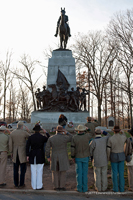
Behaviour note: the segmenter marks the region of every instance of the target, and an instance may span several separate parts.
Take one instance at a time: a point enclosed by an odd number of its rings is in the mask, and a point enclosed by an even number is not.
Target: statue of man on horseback
[[[69,21],[68,18],[67,14],[66,16],[65,14],[65,24],[66,22],[68,36],[71,37],[70,30],[70,28],[67,22]],[[57,22],[56,33],[54,36],[57,37],[58,33],[58,29],[60,24],[61,18],[61,16],[60,16]],[[65,7],[64,10],[63,10],[62,9],[61,7],[61,14],[62,12],[62,11],[66,12],[65,11]]]
[[[71,37],[70,30],[70,28],[67,22],[68,22],[68,17],[69,16],[65,15],[65,7],[64,10],[61,8],[61,15],[58,20],[57,24],[56,33],[54,36],[57,37],[57,36],[59,32],[60,40],[60,48],[63,48],[63,46],[65,50],[66,48],[68,37]]]

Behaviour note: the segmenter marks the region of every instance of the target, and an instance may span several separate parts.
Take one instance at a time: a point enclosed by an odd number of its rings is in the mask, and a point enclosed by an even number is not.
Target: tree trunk
[[[107,128],[107,101],[106,88],[104,89],[105,97],[105,125]]]
[[[98,98],[98,120],[100,123],[101,125],[101,100],[102,99]]]

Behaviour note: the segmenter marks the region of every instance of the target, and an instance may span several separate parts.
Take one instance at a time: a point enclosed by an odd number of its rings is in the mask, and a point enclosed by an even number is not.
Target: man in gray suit
[[[95,190],[101,192],[99,191],[104,191],[106,190],[108,185],[107,180],[107,167],[108,163],[107,156],[107,143],[108,139],[110,136],[110,134],[106,132],[99,129],[95,129],[95,138],[90,144],[90,153],[92,157],[93,155],[93,160],[92,162],[94,170],[95,189]],[[106,137],[102,137],[101,135],[103,132],[103,135],[106,135]]]

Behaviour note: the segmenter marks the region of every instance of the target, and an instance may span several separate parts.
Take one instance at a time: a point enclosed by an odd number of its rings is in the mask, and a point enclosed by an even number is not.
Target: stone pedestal
[[[39,121],[43,124],[43,128],[45,128],[47,130],[51,130],[52,128],[57,126],[58,124],[58,120],[61,113],[59,112],[53,112],[35,111],[31,113],[31,123],[37,123],[35,122]],[[67,130],[73,130],[76,126],[80,124],[84,124],[86,123],[86,119],[89,115],[89,113],[87,112],[62,112],[62,114],[63,114],[67,117],[68,121],[68,122],[72,121],[74,125],[73,128],[68,128],[66,125]]]
[[[56,84],[57,77],[58,71],[58,69],[64,74],[66,78],[70,85],[70,86],[68,90],[69,92],[73,86],[74,89],[76,89],[76,82],[75,65],[75,60],[72,56],[72,51],[70,50],[55,50],[52,52],[52,56],[53,57],[49,58],[48,68],[47,83],[47,89],[50,90],[48,87],[49,84]]]

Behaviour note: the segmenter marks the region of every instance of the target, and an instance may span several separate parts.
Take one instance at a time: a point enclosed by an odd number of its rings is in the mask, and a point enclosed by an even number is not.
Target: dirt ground
[[[66,190],[71,191],[76,190],[76,181],[75,164],[71,162],[70,163],[70,167],[66,174]],[[46,165],[44,166],[43,175],[43,185],[45,190],[51,190],[53,189],[52,180],[52,176],[50,168],[50,165]],[[14,189],[13,176],[13,164],[10,158],[8,158],[6,174],[6,183],[7,185],[3,188],[8,189]],[[25,189],[32,189],[31,184],[31,175],[30,166],[27,162],[27,169],[25,177]],[[88,173],[88,188],[92,188],[94,183],[93,173],[93,169],[91,168],[89,168]]]
[[[66,173],[66,190],[68,191],[72,191],[76,190],[76,180],[75,165],[71,159],[70,162],[70,167],[68,171]],[[43,182],[44,190],[51,190],[53,189],[52,180],[52,174],[50,169],[50,165],[48,164],[46,165],[44,165],[43,176]],[[13,174],[13,163],[11,159],[12,158],[8,158],[7,164],[6,177],[6,186],[3,187],[6,189],[14,189]],[[90,191],[94,191],[95,189],[94,184],[94,180],[93,169],[91,165],[91,162],[89,162],[88,177],[88,190]],[[32,189],[31,184],[31,175],[30,166],[28,162],[27,164],[27,168],[25,178],[25,189]],[[112,184],[111,173],[111,169],[108,169],[108,175],[107,173],[108,181],[108,191],[112,191]],[[125,181],[125,191],[127,191],[128,187],[128,181],[127,176],[126,174]]]

